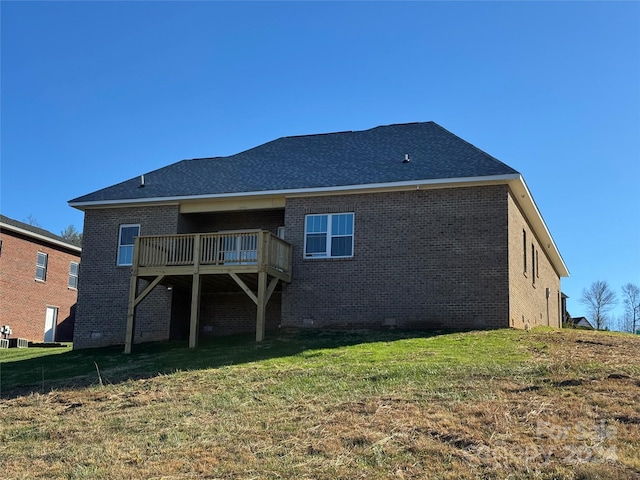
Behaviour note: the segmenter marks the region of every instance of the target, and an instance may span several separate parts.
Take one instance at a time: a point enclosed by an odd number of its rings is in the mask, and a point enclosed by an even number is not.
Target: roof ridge
[[[308,187],[373,184],[414,180],[470,177],[519,173],[512,168],[432,121],[380,125],[364,130],[352,130],[300,135],[284,136],[230,155],[185,159],[144,174],[144,182],[140,175],[69,201],[75,207],[81,203],[118,200],[143,201],[154,198],[172,198],[177,195],[193,195],[290,189]],[[399,168],[387,158],[412,153],[412,165]],[[358,158],[360,162],[347,161]],[[311,171],[319,173],[310,176]]]
[[[285,136],[279,138],[292,138],[311,137],[333,135],[341,134],[358,133],[366,132],[381,128],[400,126],[417,125],[427,124],[431,123],[435,125],[439,125],[433,121],[417,121],[415,122],[411,122],[397,123],[384,125],[380,125],[373,127],[361,130],[350,130],[331,132],[311,134],[293,135]]]
[[[443,131],[455,137],[466,144],[480,153],[485,155],[489,157],[493,160],[508,168],[515,170],[507,164],[473,144],[443,127],[435,122],[432,122],[435,126],[439,128]],[[521,172],[515,171],[519,174]]]

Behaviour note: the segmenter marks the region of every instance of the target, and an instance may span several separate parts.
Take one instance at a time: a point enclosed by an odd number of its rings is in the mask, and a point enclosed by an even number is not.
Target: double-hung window
[[[78,285],[78,276],[79,264],[76,262],[70,262],[69,276],[68,283],[68,287],[72,289],[77,289]]]
[[[38,252],[37,257],[35,279],[43,282],[46,281],[47,266],[48,260],[48,256],[46,253]]]
[[[132,265],[133,258],[134,238],[140,234],[140,225],[136,224],[126,224],[120,226],[119,233],[119,237],[117,257],[117,266],[127,266]]]
[[[305,257],[322,258],[348,258],[353,256],[354,234],[353,236],[354,224],[354,213],[340,213],[338,214],[317,214],[307,215],[305,221]]]

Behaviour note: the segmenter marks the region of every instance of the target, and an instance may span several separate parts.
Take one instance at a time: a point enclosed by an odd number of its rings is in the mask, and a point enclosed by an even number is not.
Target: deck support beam
[[[200,294],[201,290],[200,281],[200,274],[196,273],[193,276],[190,319],[189,348],[193,348],[197,347],[198,339],[200,304]]]
[[[265,333],[265,318],[267,298],[266,299],[267,287],[267,273],[261,270],[258,274],[258,286],[256,328],[256,342],[260,342],[263,341]]]
[[[258,298],[252,291],[242,280],[238,275],[232,272],[228,273],[232,278],[242,289],[250,298],[257,306],[258,303]]]
[[[201,235],[196,235],[194,239],[194,248],[193,259],[194,263],[193,268],[192,295],[191,302],[190,323],[189,344],[189,348],[195,348],[198,342],[199,326],[200,302],[201,285],[200,284],[200,270],[201,248]]]
[[[165,275],[158,275],[141,293],[137,294],[139,287],[139,277],[132,274],[130,285],[129,298],[125,344],[125,353],[131,353],[133,341],[135,325],[135,313],[137,305],[148,296],[155,287],[161,282]]]
[[[258,272],[258,291],[256,295],[237,274],[230,272],[229,274],[233,279],[242,289],[256,305],[257,309],[256,320],[256,341],[259,342],[264,339],[265,329],[266,306],[270,298],[274,291],[279,279],[273,276],[267,286],[268,274],[264,271]]]
[[[192,276],[191,305],[189,324],[189,348],[194,348],[198,345],[200,308],[202,284],[201,275],[228,274],[256,305],[256,342],[264,340],[266,321],[266,307],[279,281],[291,283],[291,274],[292,250],[290,245],[266,230],[243,230],[239,231],[217,233],[135,237],[130,282],[124,353],[131,353],[135,335],[136,308],[153,290],[161,282],[172,276]],[[236,245],[242,245],[242,237],[247,236],[255,238],[257,258],[251,256],[246,259],[234,258],[230,260],[218,251],[225,239],[236,237]],[[254,292],[239,275],[257,275],[257,292]],[[139,294],[140,279],[154,278]]]
[[[129,297],[126,331],[124,354],[131,354],[133,339],[133,334],[135,326],[135,299],[138,288],[138,279],[137,275],[132,275],[130,282]]]

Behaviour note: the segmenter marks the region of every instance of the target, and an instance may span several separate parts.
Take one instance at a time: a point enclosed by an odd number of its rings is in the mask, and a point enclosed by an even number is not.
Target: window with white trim
[[[334,214],[313,214],[305,216],[305,239],[304,256],[314,258],[346,258],[353,257],[354,235],[353,236],[354,224],[354,213],[338,213]]]
[[[48,260],[48,256],[46,253],[38,252],[37,257],[35,279],[41,281],[46,281],[46,277]]]
[[[531,244],[531,248],[532,276],[532,284],[535,285],[536,272],[535,255],[535,248],[533,243]]]
[[[140,232],[140,224],[122,224],[119,229],[119,236],[117,258],[117,266],[132,266],[134,242],[134,237],[139,236]]]
[[[523,271],[526,275],[527,269],[527,239],[526,232],[527,231],[523,230]]]
[[[72,289],[77,289],[78,285],[78,276],[79,264],[76,262],[70,262],[69,275],[68,283],[68,287]]]

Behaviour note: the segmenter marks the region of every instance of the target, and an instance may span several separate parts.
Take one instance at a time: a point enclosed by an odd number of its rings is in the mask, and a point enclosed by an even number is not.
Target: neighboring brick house
[[[185,160],[70,201],[70,205],[85,212],[82,276],[74,341],[77,348],[123,343],[127,352],[135,342],[188,337],[190,346],[195,346],[199,335],[221,335],[255,330],[258,341],[267,329],[282,327],[340,328],[383,327],[442,329],[561,326],[560,278],[569,273],[520,173],[432,122],[379,126],[369,130],[282,138],[232,156]]]
[[[72,341],[77,297],[78,277],[81,249],[50,232],[0,215],[0,325],[9,325],[12,330],[12,337],[21,338],[36,342]]]

